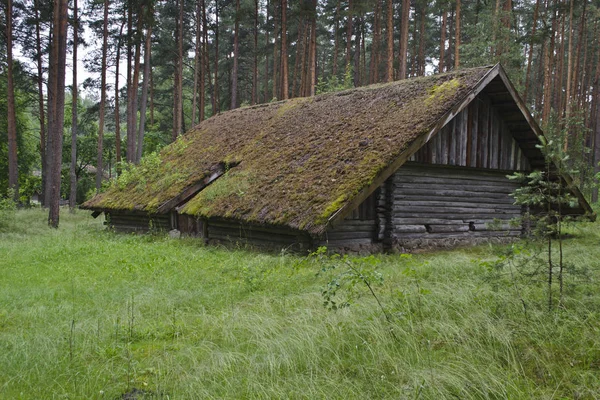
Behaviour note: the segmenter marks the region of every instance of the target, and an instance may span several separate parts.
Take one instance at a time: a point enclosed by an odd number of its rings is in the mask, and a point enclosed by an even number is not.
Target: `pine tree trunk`
[[[204,39],[202,45],[202,60],[200,68],[200,90],[199,113],[199,120],[202,121],[205,119],[205,85],[207,73],[210,78],[209,67],[208,38],[208,32],[206,16],[206,9],[205,0],[201,0],[202,18],[202,31]]]
[[[310,48],[311,55],[310,56],[310,83],[310,96],[315,96],[316,72],[316,31],[317,9],[317,0],[313,0],[313,6],[312,4],[313,13],[311,29]]]
[[[12,42],[12,26],[13,20],[12,13],[12,0],[7,0],[6,17],[7,58],[7,110],[8,114],[7,118],[8,142],[8,161],[9,183],[9,189],[13,190],[13,200],[19,203],[19,186],[17,142],[16,117],[14,92],[13,71]]]
[[[543,104],[542,121],[544,126],[548,125],[551,110],[552,100],[552,76],[554,56],[553,58],[555,43],[555,36],[557,21],[556,11],[552,4],[552,0],[549,0],[549,5],[548,9],[552,11],[552,27],[549,45],[546,47],[545,56],[544,85],[543,84],[544,90]]]
[[[272,90],[272,99],[280,100],[278,88],[279,80],[279,71],[280,67],[279,62],[279,58],[277,53],[278,47],[278,33],[279,29],[278,22],[278,15],[277,2],[273,2],[273,14],[274,28],[273,35],[274,39],[273,52],[273,75],[272,79],[273,83]]]
[[[523,99],[527,103],[528,99],[529,89],[531,84],[530,75],[531,68],[533,57],[533,46],[537,28],[537,24],[539,12],[540,0],[536,0],[536,5],[534,10],[532,26],[532,30],[529,43],[528,55],[527,64],[525,84]]]
[[[578,91],[579,83],[579,75],[581,52],[583,41],[584,43],[583,37],[586,19],[586,12],[587,0],[583,0],[583,8],[579,26],[578,39],[573,69],[573,74],[571,86],[571,93]],[[569,108],[570,104],[566,107]]]
[[[455,19],[456,17],[455,26],[455,51],[454,68],[457,69],[460,67],[460,55],[461,33],[461,0],[456,0],[456,12]]]
[[[440,56],[438,68],[438,73],[444,72],[445,64],[446,35],[447,23],[447,13],[445,9],[442,13],[442,23],[441,27],[440,46]]]
[[[101,188],[103,177],[103,145],[104,127],[106,98],[106,88],[107,84],[106,79],[107,57],[108,45],[108,30],[109,0],[104,0],[103,36],[101,71],[101,97],[99,111],[98,139],[97,148],[96,182],[96,191],[99,192]]]
[[[392,82],[394,79],[393,60],[394,56],[393,51],[394,44],[393,33],[393,17],[394,11],[393,4],[393,0],[387,0],[387,14],[386,33],[387,37],[386,72],[386,82]]]
[[[196,125],[196,117],[198,102],[198,89],[200,73],[200,62],[202,54],[201,48],[202,50],[201,12],[201,2],[197,1],[196,5],[195,26],[196,33],[195,38],[194,67],[194,75],[192,99],[191,120],[192,127]]]
[[[73,7],[73,46],[72,55],[73,59],[72,64],[72,115],[71,138],[70,188],[69,205],[70,212],[75,213],[77,186],[77,173],[76,169],[77,163],[77,140],[78,118],[77,111],[78,94],[77,71],[77,58],[78,36],[78,28],[79,24],[78,15],[78,7],[77,0],[74,0]]]
[[[240,0],[236,0],[235,18],[234,27],[233,61],[232,81],[231,90],[231,100],[230,109],[234,109],[238,107],[238,101],[237,97],[238,89],[238,69],[239,47],[239,20],[240,4]]]
[[[132,103],[133,95],[132,91],[133,81],[132,75],[133,57],[133,0],[127,0],[127,74],[126,78],[127,82],[126,86],[127,90],[127,104],[126,109],[127,131],[126,137],[127,149],[126,159],[128,163],[133,163],[135,160],[135,140],[134,131],[132,125]]]
[[[116,67],[115,74],[115,108],[114,112],[115,124],[116,169],[117,175],[120,175],[121,171],[122,151],[121,149],[120,116],[120,110],[119,99],[120,95],[119,90],[119,71],[121,46],[121,42],[124,25],[124,22],[120,28],[119,36],[117,40],[117,45],[115,63]]]
[[[281,0],[281,16],[282,20],[281,43],[281,54],[282,76],[282,82],[281,86],[282,99],[285,100],[289,98],[289,73],[288,60],[287,37],[287,0]]]
[[[52,78],[50,88],[53,92],[52,98],[53,106],[51,107],[53,114],[53,119],[52,128],[48,133],[48,161],[49,171],[48,202],[49,210],[48,223],[50,227],[58,228],[59,222],[59,210],[61,178],[62,152],[62,145],[64,122],[64,113],[66,58],[67,28],[67,16],[68,4],[67,0],[54,0],[54,19],[51,51],[53,54],[49,74]]]
[[[252,91],[251,104],[253,105],[257,103],[258,99],[258,24],[259,8],[259,4],[258,0],[255,0],[254,30],[254,44],[253,51],[254,61],[253,68]]]
[[[600,50],[597,51],[596,68],[594,82],[594,100],[595,106],[594,110],[595,114],[594,126],[593,149],[593,169],[595,177],[600,171],[600,96]],[[594,185],[592,192],[592,202],[594,203],[598,202],[599,198],[598,194],[599,190],[597,185]],[[596,46],[598,46],[598,42],[596,42]]]
[[[346,33],[346,45],[345,64],[347,68],[351,62],[351,40],[353,32],[353,9],[352,0],[348,0],[347,20]]]
[[[137,157],[138,162],[141,160],[143,152],[143,145],[145,133],[146,115],[150,77],[151,51],[152,23],[149,23],[147,28],[144,53],[144,69],[143,74],[144,76],[142,84],[142,94],[140,108],[140,121],[138,134]],[[150,18],[151,22],[154,18]]]
[[[218,4],[216,4],[215,11],[215,48],[214,71],[213,99],[212,110],[212,115],[216,115],[220,111],[218,95],[218,72],[219,50],[219,9]]]
[[[269,76],[270,76],[269,71],[269,53],[268,49],[270,44],[269,35],[268,23],[269,19],[269,0],[266,1],[265,14],[266,14],[265,21],[266,21],[265,34],[266,41],[265,42],[265,62],[264,85],[264,101],[265,103],[269,102]]]
[[[369,85],[379,81],[379,57],[381,37],[381,0],[376,0],[375,5],[374,22],[374,26],[373,39],[371,47],[370,65],[369,76]]]
[[[427,6],[426,4],[422,6],[421,13],[420,25],[419,36],[419,54],[418,63],[419,67],[418,76],[425,76],[425,38],[426,36],[425,25],[427,10]]]
[[[337,77],[338,69],[338,63],[339,41],[339,34],[340,16],[341,0],[337,0],[334,27],[334,42],[333,65],[333,69],[332,73],[334,77]]]
[[[410,4],[410,0],[402,0],[401,21],[401,34],[400,38],[399,61],[398,80],[404,80],[407,76],[407,67],[408,45],[409,20]]]
[[[573,60],[572,52],[573,20],[573,10],[574,0],[570,0],[569,17],[569,24],[568,47],[567,74],[566,89],[565,102],[566,100],[565,110],[565,114],[568,120],[570,111],[571,89],[572,68]]]
[[[298,30],[298,37],[296,43],[296,57],[294,65],[292,84],[292,98],[297,97],[298,91],[297,92],[298,84],[298,78],[299,70],[301,74],[302,69],[300,65],[301,61],[303,58],[303,53],[305,50],[304,46],[305,42],[304,40],[305,34],[306,24],[303,16],[300,20]],[[300,97],[302,94],[300,91]]]
[[[141,50],[143,14],[144,14],[143,7],[143,6],[138,10],[138,14],[135,38],[135,48],[134,65],[132,87],[131,93],[132,97],[131,104],[131,120],[133,148],[134,152],[132,157],[134,162],[137,164],[140,160],[137,154],[141,154],[137,146],[138,138],[137,117],[139,105],[138,96],[139,82],[141,59]]]
[[[40,153],[41,167],[42,189],[40,198],[42,206],[46,206],[45,199],[46,177],[46,136],[45,115],[44,104],[43,81],[43,63],[41,45],[40,20],[39,13],[39,5],[38,0],[34,0],[36,32],[36,50],[37,72],[38,98],[39,121],[40,125]]]

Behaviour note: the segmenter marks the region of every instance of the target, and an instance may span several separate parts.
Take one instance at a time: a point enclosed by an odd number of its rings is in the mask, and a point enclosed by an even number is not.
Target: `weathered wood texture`
[[[106,224],[117,232],[132,232],[143,233],[155,230],[158,231],[170,231],[172,226],[171,216],[168,214],[160,214],[150,215],[146,213],[138,212],[124,212],[126,211],[119,212],[115,211],[106,213]]]
[[[474,100],[427,143],[412,156],[409,161],[432,164],[438,164],[504,170],[530,170],[530,165],[521,148],[522,144],[517,143],[507,124],[500,115],[498,109],[486,94],[481,93]]]
[[[284,249],[292,251],[299,251],[311,249],[311,239],[305,232],[292,230],[284,227],[269,226],[245,224],[234,220],[211,220],[205,221],[206,229],[206,239],[211,243],[220,243],[229,245],[233,244],[248,245],[261,248],[278,249]]]
[[[521,217],[521,207],[513,204],[513,200],[509,195],[520,185],[506,178],[504,172],[469,168],[445,167],[410,163],[399,169],[391,178],[391,193],[388,197],[387,206],[380,207],[379,218],[383,220],[390,220],[393,227],[391,240],[394,248],[406,248],[454,245],[478,242],[486,238],[507,238],[521,236],[522,226],[510,222]]]

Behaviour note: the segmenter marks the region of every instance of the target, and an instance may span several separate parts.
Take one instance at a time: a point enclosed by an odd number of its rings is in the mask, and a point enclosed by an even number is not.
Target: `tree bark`
[[[43,81],[43,63],[41,45],[39,6],[38,0],[34,0],[34,4],[36,31],[36,50],[37,72],[38,98],[38,104],[40,128],[40,149],[41,171],[42,184],[41,201],[41,206],[46,206],[45,200],[46,180],[47,169],[46,168],[46,136],[45,115],[44,104]]]
[[[444,72],[445,64],[445,58],[446,40],[447,18],[447,12],[445,9],[442,13],[442,23],[441,27],[440,46],[440,56],[438,68],[438,72],[440,73]]]
[[[351,60],[351,41],[353,30],[353,7],[352,0],[348,0],[347,20],[346,33],[346,47],[345,64],[347,68],[350,64]],[[315,18],[316,20],[316,15]]]
[[[304,41],[306,25],[304,18],[302,17],[299,23],[298,34],[296,48],[296,59],[294,65],[293,75],[292,82],[292,97],[296,97],[298,92],[297,90],[298,86],[298,75],[302,70],[301,65],[301,61],[303,58],[303,53],[305,50],[305,41]],[[301,96],[303,92],[299,92]]]
[[[148,23],[146,35],[144,54],[144,70],[143,72],[144,76],[142,86],[142,94],[140,108],[140,121],[138,134],[137,157],[138,162],[141,160],[143,152],[143,145],[145,133],[146,115],[150,77],[151,52],[152,22],[153,18],[150,18],[150,23]]]
[[[460,54],[461,32],[461,0],[456,0],[456,12],[455,19],[456,17],[455,26],[455,58],[454,62],[455,62],[454,68],[457,69],[460,67]]]
[[[266,103],[270,100],[269,97],[269,57],[269,53],[268,49],[270,44],[268,24],[269,20],[269,0],[267,0],[265,10],[266,17],[265,18],[266,23],[265,32],[265,50],[266,48],[265,55],[265,60],[264,83],[264,102]]]
[[[199,116],[199,120],[202,121],[205,119],[205,84],[207,74],[210,78],[209,67],[208,38],[208,31],[206,15],[206,7],[205,0],[201,0],[202,18],[202,31],[204,39],[203,42],[202,58],[200,76],[200,87]]]
[[[337,0],[334,27],[334,42],[333,65],[333,70],[332,72],[334,77],[336,77],[338,72],[338,62],[339,42],[339,38],[340,10],[341,6],[340,4],[341,0]]]
[[[137,122],[137,117],[139,105],[138,94],[141,58],[141,47],[143,23],[143,5],[138,11],[138,15],[135,36],[135,47],[134,66],[131,93],[131,108],[130,113],[132,134],[131,136],[133,143],[132,147],[134,152],[132,158],[134,163],[139,163],[138,153],[140,154],[137,148],[138,135]]]
[[[393,17],[394,11],[393,4],[393,0],[387,0],[387,16],[386,31],[387,39],[386,70],[386,82],[392,82],[394,79],[393,60],[394,56],[393,46],[394,48],[393,27]]]
[[[116,171],[117,175],[120,175],[121,171],[122,151],[121,149],[120,116],[120,110],[119,99],[120,95],[119,90],[119,73],[121,45],[123,44],[121,42],[124,25],[124,21],[120,28],[119,36],[117,39],[117,45],[115,61],[116,70],[115,71],[115,108],[114,112],[115,124],[115,137],[116,167]]]
[[[230,109],[234,109],[238,107],[237,92],[238,94],[238,69],[239,47],[239,22],[240,0],[236,0],[234,36],[233,57],[232,85],[231,88],[231,102]]]
[[[381,0],[376,0],[375,5],[374,22],[374,26],[373,39],[371,47],[370,65],[369,76],[369,85],[379,81],[379,58],[381,39]]]
[[[427,6],[428,5],[424,4],[421,9],[419,37],[419,54],[418,63],[419,67],[418,74],[420,76],[425,76],[425,38],[426,34],[425,30],[425,26],[427,10]]]
[[[52,129],[48,131],[49,164],[49,171],[48,202],[49,210],[48,223],[50,227],[58,228],[59,222],[59,210],[61,175],[62,153],[62,145],[64,122],[64,101],[66,64],[67,22],[67,14],[68,4],[67,0],[54,0],[54,18],[52,44],[51,52],[53,53],[49,76],[53,77],[51,78],[50,90],[54,93],[51,95],[53,104],[51,108],[54,115],[53,118]]]
[[[254,41],[253,54],[254,58],[253,69],[252,89],[251,104],[253,105],[257,103],[258,99],[258,24],[259,8],[259,4],[258,0],[255,0],[254,28]]]
[[[313,7],[313,12],[311,28],[310,49],[310,67],[309,65],[310,70],[309,95],[314,97],[315,93],[316,73],[316,31],[317,9],[317,0],[313,0],[312,9]]]
[[[106,98],[106,72],[107,62],[108,40],[108,27],[109,5],[109,0],[104,0],[103,36],[101,71],[101,97],[99,111],[98,141],[97,146],[96,184],[96,192],[99,192],[101,188],[103,177],[103,143],[104,127]]]
[[[537,27],[537,23],[539,12],[540,0],[536,0],[536,5],[534,11],[532,25],[532,30],[529,43],[528,55],[527,64],[525,85],[523,99],[527,103],[528,99],[529,89],[531,84],[530,75],[531,68],[533,57],[533,48]]]
[[[214,91],[212,109],[212,115],[216,115],[219,111],[218,86],[218,75],[219,47],[219,12],[218,1],[215,7],[215,48],[214,71],[214,82],[213,89]]]
[[[198,101],[198,89],[200,73],[200,69],[202,42],[202,35],[201,26],[202,22],[201,13],[201,2],[197,1],[196,5],[195,26],[196,33],[195,38],[194,70],[193,92],[192,97],[191,123],[193,127],[196,125],[196,121]]]
[[[288,60],[287,37],[287,0],[281,0],[281,17],[282,21],[281,36],[281,52],[282,78],[281,91],[282,95],[282,99],[285,100],[289,98],[289,73]]]
[[[19,202],[19,186],[17,140],[16,118],[13,73],[12,38],[12,26],[13,22],[12,11],[12,0],[7,0],[6,17],[7,56],[7,106],[8,154],[9,189],[13,190],[12,197],[15,202]]]
[[[399,59],[398,80],[402,80],[406,78],[407,74],[407,66],[408,44],[409,20],[410,4],[410,0],[402,0],[401,21],[401,33],[400,40]]]
[[[565,99],[566,103],[565,108],[565,114],[568,120],[570,111],[571,89],[572,67],[573,60],[572,53],[573,20],[573,10],[574,0],[570,0],[569,19],[568,49],[567,70],[566,92]]]
[[[279,71],[280,66],[279,63],[279,58],[277,54],[278,44],[278,33],[279,29],[278,24],[278,17],[277,2],[273,2],[273,12],[274,30],[273,35],[274,39],[273,52],[273,75],[272,79],[273,83],[272,88],[272,95],[271,99],[279,99],[278,83]]]
[[[72,89],[72,115],[71,138],[71,153],[70,176],[70,187],[69,206],[70,212],[75,213],[77,187],[77,173],[76,169],[77,165],[77,139],[78,109],[77,111],[78,95],[77,68],[78,26],[79,28],[78,11],[78,5],[77,0],[74,0],[73,7],[73,55],[72,68],[73,72]]]
[[[182,132],[182,115],[183,99],[182,100],[183,91],[182,83],[183,67],[183,0],[177,0],[178,13],[176,19],[175,41],[177,50],[174,73],[174,85],[173,114],[172,141],[173,143]]]
[[[552,77],[554,54],[555,41],[556,23],[557,20],[556,15],[556,11],[552,4],[552,0],[549,0],[549,5],[548,9],[552,11],[552,27],[549,46],[546,46],[545,53],[544,86],[542,121],[544,127],[548,125],[551,110],[552,100]]]

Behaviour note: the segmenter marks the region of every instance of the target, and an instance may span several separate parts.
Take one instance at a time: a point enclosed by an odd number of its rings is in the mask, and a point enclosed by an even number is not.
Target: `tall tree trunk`
[[[38,104],[40,128],[40,149],[41,171],[42,184],[41,201],[42,206],[46,206],[45,199],[46,177],[47,172],[46,167],[46,131],[44,105],[43,80],[43,63],[41,45],[41,41],[39,9],[39,5],[38,0],[34,0],[34,4],[36,31],[36,51],[37,73],[38,97]]]
[[[579,84],[579,80],[578,75],[579,75],[581,52],[583,41],[584,30],[586,21],[586,12],[587,0],[583,0],[583,6],[582,13],[580,21],[577,46],[573,69],[573,74],[571,86],[571,91],[574,92],[578,90]]]
[[[461,0],[456,0],[456,12],[455,19],[456,17],[455,26],[455,57],[454,64],[455,62],[454,68],[457,69],[460,67],[460,54],[461,32]]]
[[[418,76],[425,76],[425,41],[426,33],[425,26],[427,10],[427,6],[426,4],[421,7],[419,42],[419,54],[418,63],[419,67]]]
[[[310,56],[310,92],[310,96],[315,96],[316,72],[316,31],[317,9],[317,0],[313,0],[312,8],[313,12],[311,29],[310,48],[311,55]]]
[[[438,68],[438,72],[440,73],[444,72],[445,64],[446,37],[447,21],[447,11],[443,9],[442,14],[442,23],[441,27],[440,46],[440,56]]]
[[[7,56],[7,106],[8,154],[9,189],[13,190],[13,201],[19,202],[19,188],[18,165],[16,118],[14,90],[13,73],[12,40],[12,25],[13,21],[12,12],[12,0],[7,0],[6,17]]]
[[[201,13],[201,2],[197,1],[196,5],[195,26],[196,33],[195,38],[194,70],[193,92],[192,97],[191,123],[192,127],[196,125],[196,112],[198,104],[198,89],[200,74],[200,63],[202,50],[202,35],[201,26],[202,22]]]
[[[557,22],[556,9],[552,3],[552,0],[549,0],[549,6],[547,9],[552,12],[552,27],[549,45],[546,47],[545,56],[544,85],[543,84],[544,90],[542,120],[544,126],[548,126],[551,111],[552,99],[552,75],[554,58],[555,36]]]
[[[240,0],[236,0],[235,20],[234,37],[233,60],[232,82],[231,91],[231,102],[230,109],[234,109],[238,107],[237,92],[238,94],[238,69],[239,47],[239,20],[240,4]]]
[[[277,53],[278,47],[278,33],[279,29],[278,24],[278,11],[278,5],[276,1],[272,2],[273,8],[273,14],[274,28],[273,35],[274,39],[273,52],[273,75],[272,82],[273,80],[272,95],[271,99],[280,99],[278,88],[279,80],[278,81],[280,65],[279,64],[279,58]]]
[[[408,44],[409,22],[410,0],[402,0],[401,21],[401,34],[400,39],[399,60],[398,79],[401,80],[405,79],[407,76],[407,66]]]
[[[340,14],[340,9],[341,5],[340,4],[341,0],[337,0],[334,27],[334,42],[333,65],[333,69],[332,73],[335,78],[338,72],[338,63],[339,41],[339,36]]]
[[[97,146],[96,184],[96,191],[99,192],[101,188],[103,177],[103,145],[104,127],[106,98],[106,88],[107,84],[106,79],[107,55],[108,47],[108,27],[109,5],[109,0],[104,0],[103,34],[102,56],[101,67],[101,97],[99,111],[98,141]]]
[[[352,0],[348,0],[347,20],[346,33],[346,47],[345,64],[347,68],[350,64],[351,60],[351,40],[353,32],[353,7]],[[315,18],[316,20],[316,15]]]
[[[125,22],[123,22],[120,28],[119,36],[117,39],[117,45],[115,61],[115,108],[114,112],[115,124],[115,142],[116,164],[116,172],[118,176],[121,172],[122,153],[121,146],[120,111],[119,99],[120,95],[119,88],[119,71],[121,47],[122,43],[122,35]]]
[[[147,28],[144,53],[144,70],[143,72],[144,76],[142,86],[142,94],[140,108],[140,121],[138,134],[137,157],[138,162],[141,160],[143,152],[143,145],[145,133],[146,115],[150,77],[151,52],[152,22],[149,22]],[[154,20],[150,17],[150,21]]]
[[[571,90],[572,66],[573,62],[573,57],[572,53],[573,47],[572,48],[573,25],[573,10],[574,0],[570,0],[569,21],[568,49],[567,71],[566,92],[565,98],[566,104],[565,113],[568,120],[569,116],[570,110]]]
[[[175,41],[177,48],[177,54],[175,62],[174,79],[174,90],[173,113],[172,141],[175,141],[182,132],[183,86],[182,84],[183,80],[183,20],[184,0],[177,0],[178,13],[176,19]]]
[[[59,222],[59,207],[61,179],[62,145],[64,122],[64,100],[66,63],[67,23],[67,14],[68,4],[67,0],[54,0],[54,18],[51,53],[53,53],[49,76],[51,76],[50,90],[53,92],[51,96],[53,117],[52,129],[48,131],[48,161],[49,171],[48,202],[49,210],[48,223],[50,227],[58,228]]]
[[[393,15],[394,13],[393,0],[387,0],[387,20],[386,27],[387,43],[386,78],[386,82],[391,82],[394,80],[393,59],[394,55],[393,49],[394,45],[393,30]]]
[[[213,99],[212,111],[212,115],[216,115],[220,111],[218,95],[218,75],[219,47],[219,11],[218,2],[216,2],[215,9],[215,48],[214,71],[214,83],[213,88],[214,92]]]
[[[265,50],[266,48],[265,55],[265,60],[264,83],[264,102],[266,103],[270,100],[269,97],[269,84],[268,86],[269,80],[269,53],[268,49],[270,44],[268,24],[269,20],[269,0],[266,1],[265,12],[266,16],[265,19],[266,23],[265,32]]]
[[[289,73],[288,60],[287,37],[287,0],[281,0],[281,17],[282,21],[281,40],[281,54],[282,76],[282,82],[281,86],[282,99],[285,100],[289,98]]]
[[[79,25],[78,14],[78,7],[77,0],[74,0],[73,7],[73,54],[72,68],[73,72],[72,89],[72,115],[71,138],[71,152],[70,175],[70,185],[69,208],[72,213],[75,212],[77,188],[77,173],[76,169],[77,165],[77,149],[78,109],[77,111],[78,95],[77,68],[78,29]]]
[[[200,77],[200,87],[199,116],[199,120],[202,121],[205,119],[205,84],[207,74],[210,78],[209,66],[208,39],[208,31],[206,15],[206,7],[205,0],[201,0],[202,18],[202,30],[204,39],[203,44],[201,68]]]
[[[370,62],[369,79],[368,83],[372,84],[379,81],[379,57],[381,38],[381,0],[376,0],[375,4],[374,23],[374,28],[372,45],[371,50]]]
[[[530,74],[533,57],[533,51],[535,38],[537,27],[537,23],[539,12],[540,0],[536,0],[536,3],[533,16],[532,26],[532,30],[529,43],[528,55],[527,64],[525,85],[523,98],[527,104],[530,85],[531,85]]]
[[[298,32],[298,36],[296,44],[296,57],[294,65],[292,84],[292,97],[297,97],[298,77],[299,71],[302,71],[300,64],[303,57],[304,47],[305,41],[304,41],[306,25],[304,18],[305,17],[301,17],[299,24]],[[303,94],[300,92],[300,96]]]
[[[251,103],[252,105],[256,104],[258,100],[258,24],[259,8],[259,4],[258,0],[255,0],[254,28],[254,40],[253,55],[254,59],[253,68],[252,90]]]
[[[354,87],[360,86],[360,54],[361,50],[360,46],[361,42],[361,32],[360,19],[357,18],[357,21],[355,29],[356,34],[355,35],[355,41],[354,64],[354,75],[353,79]]]
[[[132,122],[133,118],[132,105],[133,94],[132,92],[133,82],[132,71],[134,54],[133,56],[133,39],[134,35],[133,30],[133,0],[127,0],[127,73],[126,78],[127,98],[126,115],[127,131],[126,135],[127,149],[126,159],[128,163],[133,163],[135,160],[135,137]]]
[[[138,154],[141,154],[137,148],[138,135],[137,122],[137,116],[139,107],[138,94],[140,70],[141,58],[141,41],[142,43],[143,18],[144,10],[142,5],[138,12],[138,14],[135,37],[135,48],[134,65],[131,95],[132,95],[131,104],[131,122],[133,147],[134,153],[132,158],[135,163],[139,163]]]

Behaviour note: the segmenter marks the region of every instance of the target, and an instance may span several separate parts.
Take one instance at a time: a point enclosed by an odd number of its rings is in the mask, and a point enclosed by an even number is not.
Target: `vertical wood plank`
[[[451,127],[448,146],[449,146],[448,153],[448,165],[456,165],[456,142],[458,134],[457,133],[458,129],[457,128],[457,122],[458,115],[448,124],[452,126]]]
[[[477,97],[472,104],[473,106],[472,113],[470,113],[471,123],[471,136],[469,144],[470,148],[468,154],[470,161],[469,166],[476,167],[477,165],[477,159],[478,129],[479,123],[478,119],[479,115],[479,105],[480,101]]]

